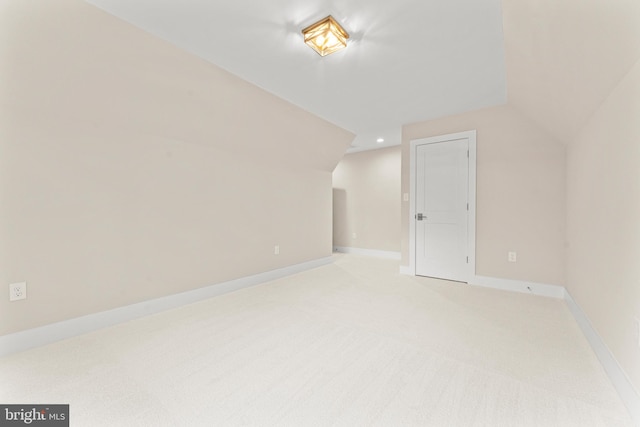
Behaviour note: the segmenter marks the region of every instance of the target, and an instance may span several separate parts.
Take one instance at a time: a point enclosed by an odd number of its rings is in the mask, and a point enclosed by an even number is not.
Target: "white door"
[[[415,225],[415,263],[417,275],[433,277],[464,282],[468,281],[468,255],[469,173],[469,145],[467,137],[448,141],[422,144],[416,146]]]

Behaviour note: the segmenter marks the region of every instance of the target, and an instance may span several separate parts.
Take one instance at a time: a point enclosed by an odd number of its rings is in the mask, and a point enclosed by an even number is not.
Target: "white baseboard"
[[[399,260],[401,259],[401,253],[399,252],[367,249],[348,247],[334,246],[334,252],[350,254],[360,255]]]
[[[0,357],[51,343],[83,334],[114,325],[203,300],[216,296],[263,283],[331,263],[332,257],[327,257],[225,282],[189,291],[80,317],[59,322],[11,334],[0,336]]]
[[[636,425],[640,427],[640,395],[631,382],[609,349],[592,326],[588,318],[572,297],[567,290],[565,293],[565,300],[576,321],[580,327],[613,384],[627,408]]]
[[[481,276],[475,275],[469,282],[470,285],[479,286],[503,290],[507,291],[524,293],[554,298],[563,299],[565,295],[565,288],[561,286],[507,279]]]

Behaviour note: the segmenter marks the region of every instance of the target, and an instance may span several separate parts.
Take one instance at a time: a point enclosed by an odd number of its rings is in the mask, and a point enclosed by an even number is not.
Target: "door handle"
[[[427,219],[426,216],[425,217],[423,213],[418,213],[415,215],[415,219],[418,221],[421,221],[425,219]]]

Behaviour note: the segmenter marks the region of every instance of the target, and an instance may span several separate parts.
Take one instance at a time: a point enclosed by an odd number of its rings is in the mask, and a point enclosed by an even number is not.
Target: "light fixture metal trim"
[[[349,35],[331,15],[303,29],[302,33],[304,36],[304,42],[320,55],[325,56],[340,50],[346,48]]]

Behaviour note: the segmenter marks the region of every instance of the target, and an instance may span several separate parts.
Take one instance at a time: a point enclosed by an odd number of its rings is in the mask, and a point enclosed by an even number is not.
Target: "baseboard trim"
[[[604,342],[594,328],[586,315],[575,301],[568,291],[565,291],[565,300],[567,305],[588,341],[600,362],[628,410],[636,425],[640,427],[640,395],[631,382],[628,377]]]
[[[469,282],[470,285],[498,289],[507,291],[524,293],[553,298],[562,299],[565,297],[565,288],[562,286],[523,281],[508,279],[480,276],[476,275]]]
[[[55,323],[11,334],[0,336],[0,357],[48,344],[125,322],[179,307],[220,295],[256,285],[329,264],[333,261],[331,257],[326,257],[254,275],[212,285],[197,289],[151,300]]]
[[[360,255],[399,260],[401,259],[401,253],[399,252],[367,249],[348,247],[334,246],[334,251],[336,252],[350,254]]]

